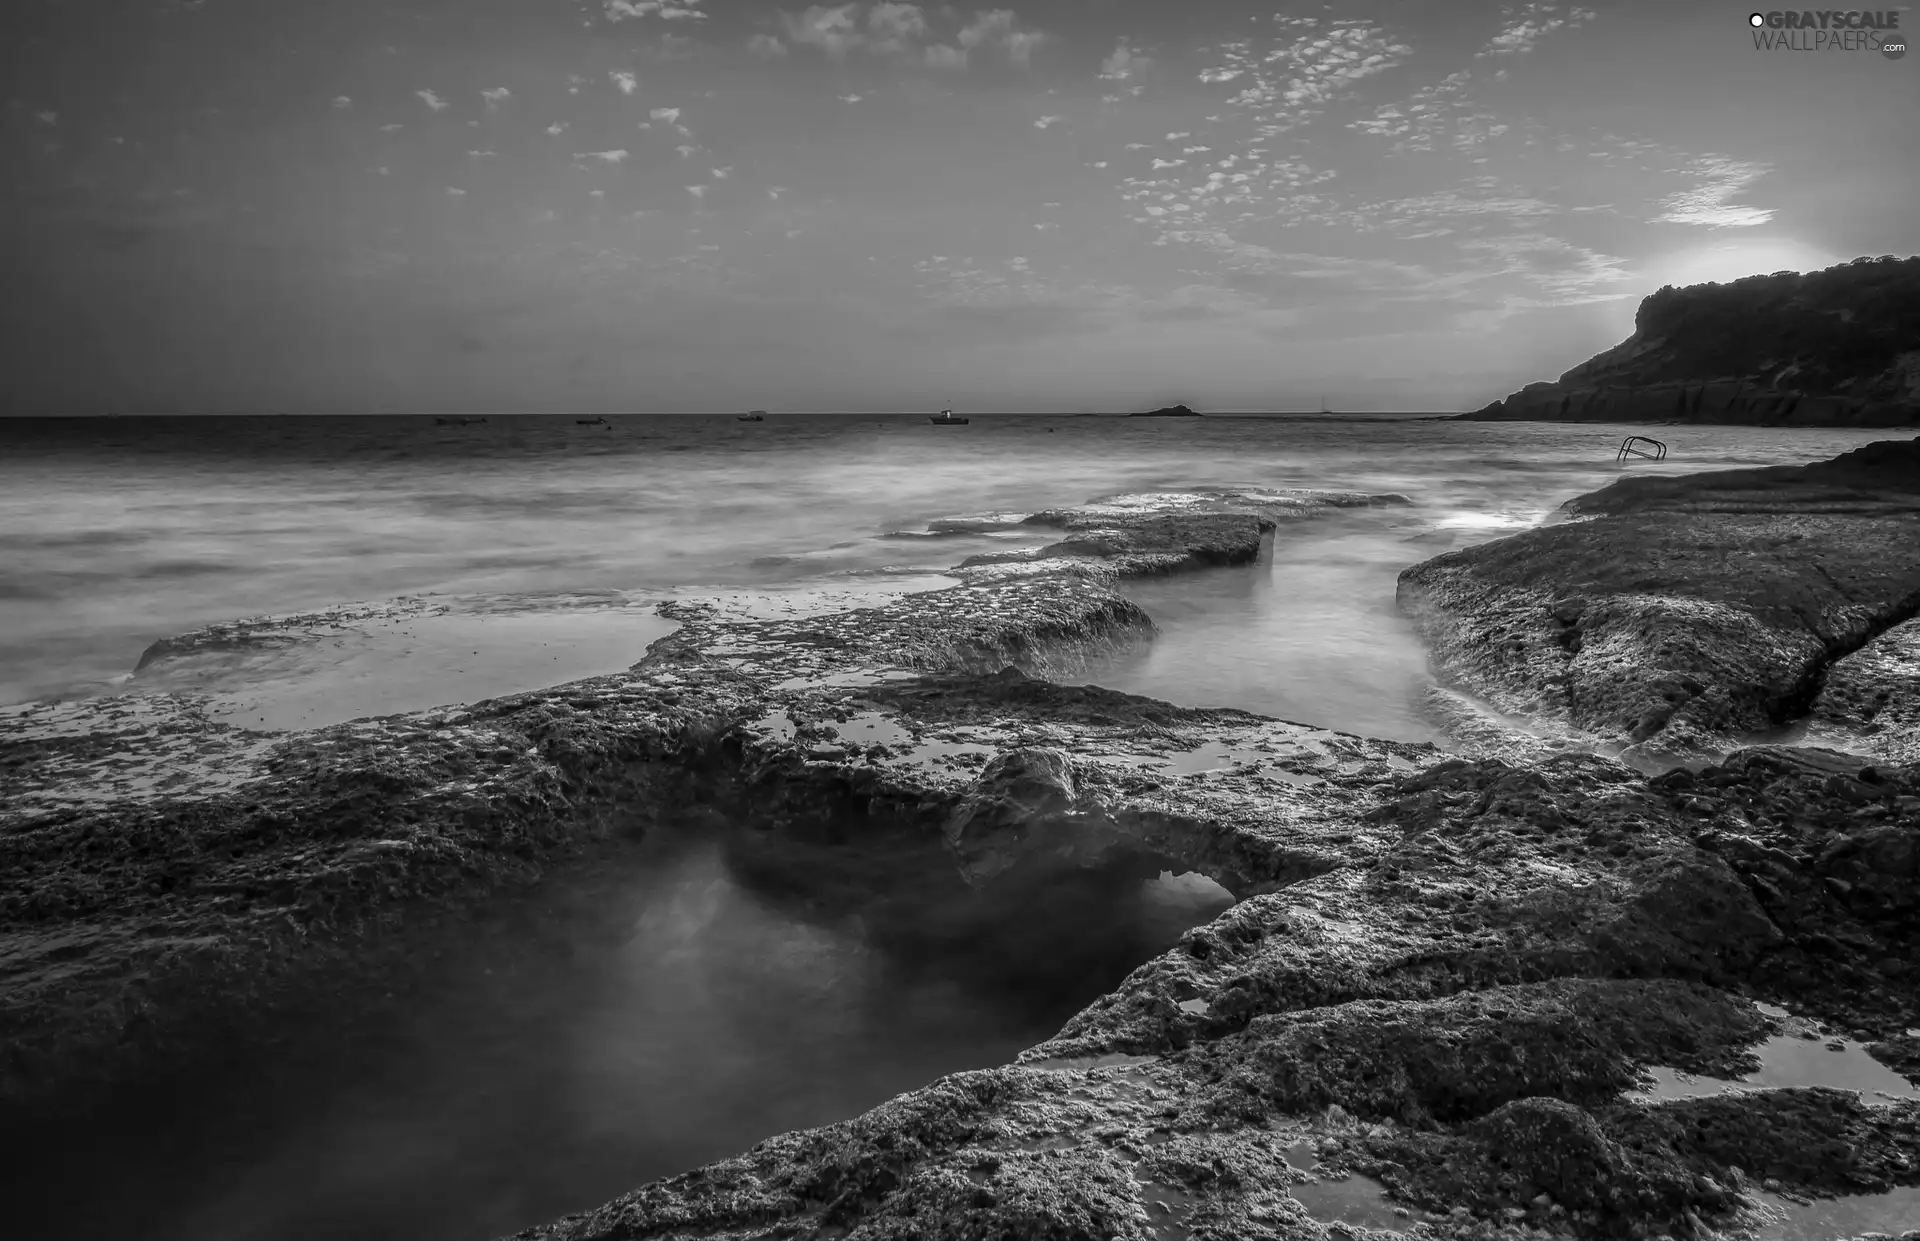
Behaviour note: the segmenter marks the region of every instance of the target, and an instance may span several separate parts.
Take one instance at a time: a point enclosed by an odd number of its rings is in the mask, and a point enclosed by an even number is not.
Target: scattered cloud
[[[463,197],[467,195],[467,191],[461,188],[448,186],[445,190],[447,195],[455,197]]]
[[[483,89],[479,92],[488,108],[496,108],[511,98],[512,92],[507,88],[502,86]]]
[[[337,95],[331,101],[331,106],[335,109],[346,109],[352,107],[352,100],[349,96],[343,95]]]
[[[1477,276],[1517,276],[1544,296],[1526,299],[1528,305],[1563,305],[1628,296],[1613,286],[1633,278],[1623,269],[1626,259],[1603,254],[1546,234],[1531,233],[1459,241],[1460,251],[1489,257],[1495,266]]]
[[[961,20],[950,36],[936,37],[930,11],[921,5],[882,0],[863,9],[861,4],[813,5],[798,13],[782,12],[780,18],[788,43],[815,47],[831,58],[840,59],[856,51],[875,56],[919,61],[932,68],[959,69],[967,66],[970,52],[997,50],[1015,65],[1028,65],[1034,50],[1050,38],[1043,32],[1021,28],[1013,10],[1004,9],[976,11],[970,19]],[[949,20],[957,19],[953,9],[942,7],[937,14]],[[768,43],[766,55],[778,55]]]
[[[1145,89],[1144,83],[1135,80],[1152,67],[1153,61],[1134,47],[1127,38],[1122,37],[1108,56],[1102,60],[1098,76],[1100,80],[1115,84],[1117,92],[1104,95],[1103,102],[1116,103],[1128,96],[1139,96]]]
[[[851,93],[837,96],[841,102],[849,104],[854,104],[862,101],[866,96],[856,93]]]
[[[726,179],[731,175],[733,168],[729,165],[710,169],[710,174],[717,180],[722,180]]]
[[[703,200],[706,193],[709,187],[703,183],[698,185],[689,185],[685,187],[686,191],[690,195],[697,201]]]
[[[492,157],[498,155],[496,151],[489,149],[471,149],[466,152],[468,157],[478,159]]]
[[[545,127],[545,132],[552,136],[558,136],[564,133],[568,128],[568,123],[563,121],[557,121]]]
[[[868,12],[869,43],[872,50],[881,54],[897,54],[907,51],[910,46],[925,36],[929,28],[923,10],[917,5],[883,0],[871,6]]]
[[[865,37],[854,15],[857,5],[845,4],[837,6],[814,5],[798,14],[782,13],[781,17],[790,41],[796,44],[816,46],[831,57],[840,57],[862,45]]]
[[[1062,122],[1065,118],[1059,115],[1047,115],[1033,121],[1034,128],[1043,130]]]
[[[1481,58],[1499,56],[1522,55],[1532,50],[1547,35],[1558,29],[1577,27],[1596,18],[1595,11],[1575,6],[1560,14],[1557,4],[1536,2],[1528,4],[1520,13],[1509,13],[1507,23],[1476,56]]]
[[[750,55],[763,60],[770,60],[787,56],[787,47],[778,37],[764,33],[756,33],[749,38],[746,49]]]
[[[1134,49],[1124,36],[1118,42],[1114,50],[1102,62],[1098,77],[1104,81],[1127,82],[1151,66],[1152,61]]]
[[[649,115],[651,120],[673,124],[677,124],[681,115],[681,109],[677,107],[656,107],[651,109]]]
[[[612,149],[594,152],[575,153],[575,159],[580,160],[596,160],[611,164],[618,164],[628,160],[630,153],[625,149]]]
[[[444,110],[450,106],[445,100],[430,89],[416,90],[415,95],[432,111],[436,113]]]
[[[700,7],[704,0],[604,0],[604,11],[606,19],[613,22],[650,17],[656,17],[667,21],[704,19],[706,15]]]
[[[1032,52],[1049,38],[1044,32],[1018,29],[1017,18],[1013,10],[997,9],[977,12],[973,21],[958,31],[957,40],[962,48],[970,50],[998,45],[1003,47],[1012,63],[1023,66],[1028,63]]]
[[[394,132],[404,128],[403,124],[395,122],[381,125],[379,128],[381,132]]]
[[[623,94],[632,95],[636,91],[638,84],[637,75],[631,71],[615,70],[609,72],[609,78],[612,82]]]
[[[1772,210],[1734,205],[1730,200],[1753,182],[1771,170],[1769,164],[1741,161],[1717,155],[1694,159],[1685,166],[1684,173],[1697,181],[1693,187],[1670,195],[1661,202],[1662,214],[1654,217],[1655,222],[1687,224],[1714,227],[1745,227],[1768,223],[1774,214]]]

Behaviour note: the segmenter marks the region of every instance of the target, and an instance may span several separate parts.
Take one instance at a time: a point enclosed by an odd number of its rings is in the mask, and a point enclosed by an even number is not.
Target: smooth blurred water
[[[918,903],[911,936],[868,931],[832,911],[804,914],[797,894],[771,895],[741,876],[714,835],[665,832],[413,944],[432,965],[420,986],[367,1009],[292,1020],[272,1046],[240,1046],[220,1069],[143,1083],[101,1114],[41,1127],[0,1161],[0,1190],[12,1235],[44,1241],[114,1238],[172,1241],[480,1241],[598,1204],[648,1181],[740,1153],[774,1134],[848,1118],[953,1071],[1002,1065],[1232,899],[1197,875],[1126,881],[1083,873],[1058,876],[1043,900],[938,895]]]
[[[95,691],[125,675],[151,640],[220,620],[405,594],[654,591],[686,586],[786,582],[893,567],[940,567],[999,544],[980,538],[888,539],[946,514],[1061,506],[1120,491],[1231,484],[1402,491],[1418,503],[1382,518],[1286,528],[1263,566],[1138,585],[1134,592],[1165,625],[1161,646],[1143,665],[1102,674],[1107,683],[1191,702],[1252,707],[1307,722],[1394,735],[1424,735],[1404,701],[1421,657],[1392,611],[1392,575],[1446,547],[1526,527],[1563,500],[1631,470],[1676,472],[1822,458],[1891,433],[1691,427],[1658,430],[1673,450],[1667,464],[1615,465],[1614,447],[1633,427],[1383,419],[976,416],[968,427],[930,427],[922,416],[774,416],[759,424],[712,417],[632,417],[584,427],[567,418],[499,418],[460,428],[411,417],[0,420],[0,701]]]

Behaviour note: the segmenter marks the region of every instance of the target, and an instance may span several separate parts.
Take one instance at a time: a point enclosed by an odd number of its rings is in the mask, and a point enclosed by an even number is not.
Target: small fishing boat
[[[606,425],[606,420],[603,416],[590,419],[575,419],[576,425]]]
[[[951,409],[943,410],[937,415],[929,418],[930,423],[937,426],[960,425],[968,425],[969,419],[965,417],[956,417]]]
[[[737,420],[751,422],[757,422],[764,421],[766,416],[767,411],[763,410],[753,410],[746,414],[737,416]]]
[[[455,418],[435,417],[435,425],[448,426],[461,426],[483,424],[488,420],[484,417],[476,418],[453,417]]]

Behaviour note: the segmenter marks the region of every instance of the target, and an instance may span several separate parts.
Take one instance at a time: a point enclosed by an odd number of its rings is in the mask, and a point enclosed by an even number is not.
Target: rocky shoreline
[[[1046,680],[1151,640],[1153,621],[1113,587],[1126,577],[1250,561],[1277,526],[1406,498],[1238,491],[1130,497],[1025,518],[1061,536],[1041,550],[971,560],[944,589],[808,598],[776,609],[745,595],[663,606],[678,626],[629,671],[452,710],[421,711],[274,736],[209,718],[190,693],[7,709],[0,719],[0,1105],[27,1127],[285,1008],[292,997],[380,984],[417,919],[454,916],[617,834],[707,815],[762,839],[894,844],[980,887],[1029,881],[1052,866],[1201,872],[1239,899],[1008,1067],[955,1074],[844,1123],[786,1135],[521,1237],[1327,1238],[1372,1230],[1444,1237],[1743,1237],[1770,1205],[1920,1185],[1920,1092],[1876,1097],[1814,1085],[1664,1099],[1642,1090],[1653,1067],[1726,1077],[1755,1069],[1770,1037],[1819,1031],[1920,1079],[1920,768],[1914,760],[1912,603],[1920,600],[1920,441],[1864,449],[1823,466],[1638,482],[1574,502],[1582,518],[1434,559],[1402,579],[1441,673],[1492,722],[1456,754]],[[1759,719],[1820,729],[1826,748],[1739,744]],[[156,772],[144,785],[97,788],[102,765]]]

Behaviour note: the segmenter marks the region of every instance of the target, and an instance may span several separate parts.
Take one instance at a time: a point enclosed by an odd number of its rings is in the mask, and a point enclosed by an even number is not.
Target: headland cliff
[[[1920,424],[1920,257],[1882,256],[1807,273],[1783,272],[1679,288],[1666,286],[1641,301],[1632,336],[1549,382],[1537,382],[1462,418],[1468,420],[1520,420],[1876,427]]]

